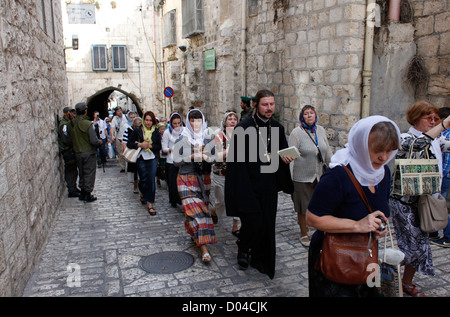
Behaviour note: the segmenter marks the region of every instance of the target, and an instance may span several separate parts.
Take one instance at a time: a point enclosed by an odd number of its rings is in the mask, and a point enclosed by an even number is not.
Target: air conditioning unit
[[[203,0],[182,0],[182,37],[187,38],[194,35],[201,34],[205,32],[204,27],[204,19]]]

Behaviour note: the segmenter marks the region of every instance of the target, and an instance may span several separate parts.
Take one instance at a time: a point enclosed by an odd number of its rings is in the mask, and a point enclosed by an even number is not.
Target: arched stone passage
[[[114,91],[118,91],[128,96],[133,102],[136,105],[137,111],[141,117],[143,113],[140,105],[139,100],[136,96],[125,91],[119,88],[113,87],[108,87],[99,91],[93,95],[87,98],[88,116],[92,118],[94,111],[99,111],[100,118],[104,119],[105,117],[109,115],[108,110],[108,98]]]

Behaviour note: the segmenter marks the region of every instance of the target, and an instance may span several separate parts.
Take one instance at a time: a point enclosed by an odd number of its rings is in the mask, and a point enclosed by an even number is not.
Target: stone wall
[[[62,34],[61,12],[59,1],[45,1],[45,11],[46,21],[42,21],[41,1],[23,0],[1,0],[0,5],[0,96],[2,101],[0,105],[0,296],[20,296],[51,229],[64,189],[57,143],[56,116],[61,114],[67,98],[67,82],[65,74]],[[50,4],[53,3],[53,24]]]
[[[319,124],[326,126],[329,140],[332,146],[343,146],[349,129],[359,119],[361,95],[361,74],[364,43],[364,23],[366,11],[365,1],[338,1],[330,0],[308,1],[258,1],[258,15],[251,19],[248,27],[249,41],[247,45],[248,53],[248,86],[250,95],[254,94],[258,89],[266,87],[277,93],[277,102],[281,111],[281,119],[288,133],[297,125],[300,109],[307,104],[315,106],[319,114]]]
[[[165,65],[176,64],[181,75],[173,77],[174,86],[180,77],[182,93],[181,108],[186,107],[198,99],[202,109],[212,124],[217,124],[225,110],[230,109],[240,112],[240,95],[254,96],[259,89],[268,88],[276,94],[277,105],[281,121],[285,126],[288,133],[297,125],[300,109],[307,103],[315,106],[320,116],[319,123],[325,126],[332,146],[336,147],[345,145],[348,131],[360,117],[362,72],[363,60],[366,5],[366,1],[307,0],[270,0],[248,1],[239,2],[239,5],[211,0],[205,2],[205,33],[192,38],[188,41],[186,53],[177,53],[178,60]],[[216,48],[216,59],[217,69],[213,71],[204,71],[204,51]],[[246,9],[246,17],[243,25],[241,11]],[[243,38],[242,30],[245,30],[245,46],[242,45]],[[166,3],[178,2],[174,0]]]
[[[413,1],[409,0],[413,8],[415,31],[415,41],[417,45],[417,54],[423,59],[428,77],[428,82],[425,91],[418,91],[418,98],[427,98],[436,105],[440,107],[450,107],[450,78],[449,74],[450,64],[450,3],[445,0],[417,0]]]
[[[348,131],[361,116],[361,91],[366,21],[366,1],[358,0],[250,0],[237,3],[229,1],[204,0],[205,33],[186,40],[182,38],[179,43],[187,46],[186,52],[165,49],[166,79],[181,91],[175,100],[178,108],[182,110],[193,104],[200,105],[210,122],[216,125],[227,108],[239,111],[239,97],[243,95],[252,96],[261,88],[268,88],[275,92],[281,119],[288,133],[297,125],[300,109],[306,104],[312,104],[319,111],[319,124],[325,125],[331,145],[335,148],[345,146]],[[447,0],[420,1],[408,1],[412,10],[412,21],[408,23],[385,23],[380,27],[376,27],[376,43],[373,67],[372,92],[370,114],[386,115],[399,122],[402,129],[407,127],[403,112],[418,98],[428,98],[439,106],[448,105],[449,25]],[[421,93],[406,81],[410,61],[416,54],[422,58],[429,75],[425,91]],[[216,48],[216,59],[217,69],[213,71],[204,71],[204,51]],[[180,0],[166,0],[164,8],[172,6]],[[246,10],[246,20],[243,28],[241,13]],[[242,46],[242,33],[245,29],[245,50]],[[387,8],[387,1],[377,1],[386,4],[382,9]]]
[[[181,1],[177,0],[165,1],[163,14],[175,9],[177,13],[177,46],[168,47],[164,49],[164,60],[166,72],[166,84],[174,88],[175,92],[173,99],[173,109],[185,115],[190,105],[197,107],[205,114],[210,126],[218,126],[224,113],[228,110],[240,111],[240,96],[245,95],[245,88],[243,84],[245,80],[242,70],[244,65],[242,52],[245,47],[241,39],[242,21],[242,10],[246,9],[244,1],[234,1],[212,0],[204,1],[204,17],[205,33],[189,37],[189,39],[183,39],[181,32],[182,28]],[[215,49],[216,61],[216,70],[205,70],[205,52]],[[187,49],[184,53],[177,47],[185,44]]]

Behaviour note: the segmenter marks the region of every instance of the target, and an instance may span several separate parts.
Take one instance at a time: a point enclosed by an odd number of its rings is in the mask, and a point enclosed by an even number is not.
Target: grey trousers
[[[75,156],[79,172],[79,185],[81,190],[87,193],[91,193],[93,191],[95,182],[96,172],[97,167],[96,162],[97,161],[96,154],[96,150],[82,153],[75,153]]]

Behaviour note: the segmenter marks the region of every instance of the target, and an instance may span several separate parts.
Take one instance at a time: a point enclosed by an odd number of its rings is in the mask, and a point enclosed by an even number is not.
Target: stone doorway
[[[139,101],[138,97],[123,90],[119,88],[113,87],[108,87],[99,91],[93,95],[87,98],[88,116],[92,118],[95,111],[98,111],[100,115],[100,118],[104,119],[105,117],[110,115],[108,107],[109,103],[110,96],[114,93],[120,93],[124,95],[130,99],[135,107],[140,117],[142,117],[143,113]],[[130,109],[131,107],[127,108]]]

